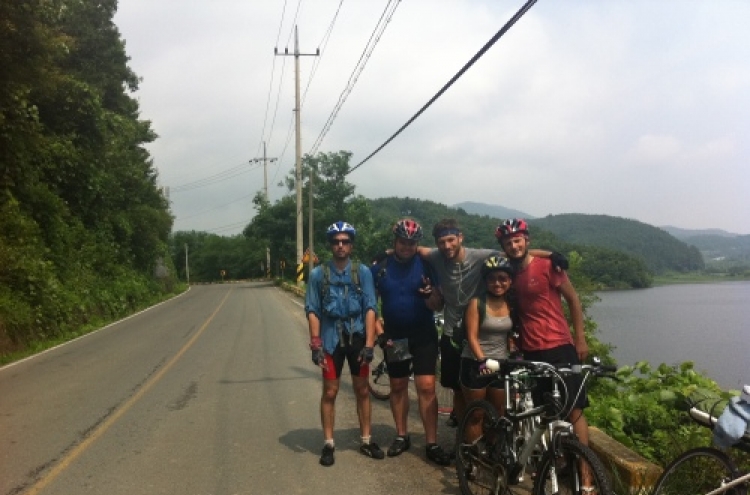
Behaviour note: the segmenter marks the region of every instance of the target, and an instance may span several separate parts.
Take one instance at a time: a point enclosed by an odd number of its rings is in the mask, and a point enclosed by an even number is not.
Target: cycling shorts
[[[438,343],[434,340],[415,342],[409,340],[408,349],[413,358],[396,362],[387,361],[388,373],[391,378],[404,378],[409,376],[412,370],[415,376],[424,375],[435,375],[436,371],[438,352]]]
[[[461,357],[460,352],[454,347],[449,336],[442,334],[440,341],[440,354],[441,358],[440,373],[440,383],[443,387],[455,390],[460,390],[460,379]]]
[[[524,351],[523,355],[525,360],[544,362],[556,365],[569,365],[580,364],[575,347],[571,344],[567,344],[550,349],[537,351]],[[585,388],[576,399],[575,395],[580,389],[583,377],[580,375],[571,375],[564,378],[565,387],[560,386],[560,391],[565,402],[565,407],[568,409],[575,398],[573,406],[578,409],[585,409],[589,404]],[[552,392],[553,388],[553,378],[537,379],[537,386],[532,394],[535,404],[542,404],[548,402],[545,398],[545,395]]]
[[[360,334],[354,334],[350,339],[345,333],[344,338],[344,346],[338,344],[332,355],[325,352],[325,359],[326,367],[323,371],[323,379],[330,380],[340,379],[343,369],[344,361],[348,362],[350,372],[352,377],[360,377],[365,378],[369,376],[369,364],[360,361],[360,353],[364,346],[365,342],[364,335]]]
[[[461,358],[460,384],[464,387],[471,390],[481,390],[487,388],[491,388],[504,389],[504,380],[496,375],[481,375],[479,372],[479,362],[470,358]]]

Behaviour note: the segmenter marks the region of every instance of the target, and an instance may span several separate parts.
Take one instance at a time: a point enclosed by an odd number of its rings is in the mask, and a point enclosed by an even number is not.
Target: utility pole
[[[186,280],[188,285],[190,284],[189,273],[188,249],[188,244],[186,243],[184,244],[185,252],[185,262],[186,276]]]
[[[297,26],[295,26],[295,43],[293,55],[295,59],[295,112],[296,150],[295,173],[296,197],[296,238],[296,247],[297,263],[301,263],[303,255],[303,227],[302,204],[302,180],[301,161],[300,94],[299,56],[319,56],[319,49],[314,53],[304,54],[299,52],[299,47]],[[274,52],[276,56],[290,56],[287,48],[281,55],[275,47]]]
[[[256,163],[263,162],[264,178],[264,192],[266,201],[269,201],[268,187],[267,172],[267,163],[272,163],[278,160],[275,158],[267,158],[266,153],[266,143],[267,142],[263,141],[263,158],[254,158],[250,160],[250,163]]]
[[[266,143],[267,142],[263,141],[263,158],[254,158],[249,161],[253,163],[263,162],[264,178],[264,193],[266,202],[270,202],[269,201],[267,174],[267,163],[271,163],[275,162],[278,158],[267,158],[266,151]],[[266,247],[266,275],[270,277],[270,247]]]

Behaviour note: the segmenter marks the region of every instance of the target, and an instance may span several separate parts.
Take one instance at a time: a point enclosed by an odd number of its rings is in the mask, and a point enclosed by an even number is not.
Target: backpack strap
[[[351,281],[355,286],[358,292],[361,292],[360,286],[360,275],[359,271],[360,265],[359,261],[353,260],[351,262]]]

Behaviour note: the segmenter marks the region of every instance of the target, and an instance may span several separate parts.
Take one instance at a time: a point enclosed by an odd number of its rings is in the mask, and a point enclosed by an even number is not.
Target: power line
[[[330,129],[335,119],[346,100],[354,88],[359,77],[364,69],[387,26],[391,20],[400,0],[389,0],[365,47],[350,76],[348,81],[337,102],[323,127],[323,129],[311,148],[310,154],[314,154],[322,143],[325,136]]]
[[[214,175],[194,181],[186,183],[170,188],[170,193],[178,193],[187,191],[211,185],[237,176],[251,171],[259,167],[258,165],[252,166],[248,163],[244,163],[234,167],[218,173]]]
[[[536,3],[536,0],[528,0],[525,5],[485,44],[433,97],[413,116],[387,140],[367,157],[347,172],[346,176],[361,166],[386,146],[415,120],[444,93],[480,58],[484,55],[486,51],[490,48]]]
[[[189,216],[181,217],[176,217],[175,222],[183,221],[189,219],[204,215],[204,214],[209,213],[216,210],[221,209],[231,204],[233,204],[251,197],[253,196],[253,194],[249,194],[236,199],[229,202],[221,204],[211,208]]]

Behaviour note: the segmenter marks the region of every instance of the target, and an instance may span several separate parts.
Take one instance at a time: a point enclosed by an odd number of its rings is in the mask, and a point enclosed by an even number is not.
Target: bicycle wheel
[[[383,350],[379,346],[375,346],[374,351],[375,357],[371,365],[371,374],[368,386],[373,397],[379,400],[387,400],[390,396],[390,382]]]
[[[702,447],[689,450],[679,456],[667,466],[655,484],[653,495],[674,495],[705,494],[722,486],[739,475],[738,471],[734,463],[725,453],[712,448]],[[728,495],[743,495],[747,492],[745,485],[740,485],[724,492]]]
[[[542,456],[534,483],[533,495],[614,495],[602,462],[590,448],[580,443],[576,438],[567,437],[562,439],[556,449],[551,448]]]
[[[500,485],[503,481],[504,473],[500,465],[492,461],[491,454],[493,449],[492,440],[493,435],[492,426],[498,422],[498,414],[492,405],[486,401],[475,401],[468,405],[465,415],[461,420],[457,429],[456,452],[456,466],[460,490],[463,495],[498,494]],[[473,438],[471,432],[476,429],[479,424],[479,438]]]

